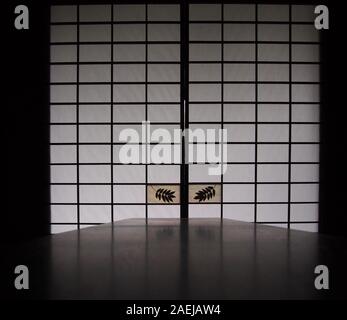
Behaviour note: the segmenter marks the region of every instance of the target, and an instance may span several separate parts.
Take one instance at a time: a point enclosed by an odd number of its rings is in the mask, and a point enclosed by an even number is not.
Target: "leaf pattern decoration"
[[[216,195],[216,191],[214,187],[213,186],[209,186],[207,187],[202,189],[196,192],[194,199],[199,200],[199,202],[200,202],[212,199]]]
[[[177,197],[173,194],[175,194],[175,191],[168,189],[162,188],[160,188],[156,191],[155,196],[156,198],[163,201],[164,202],[169,202],[167,203],[173,202],[173,199]]]

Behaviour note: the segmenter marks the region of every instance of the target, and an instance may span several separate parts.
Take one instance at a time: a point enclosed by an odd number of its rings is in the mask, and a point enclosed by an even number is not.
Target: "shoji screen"
[[[151,131],[160,126],[169,130],[180,127],[180,5],[138,5],[101,5],[51,6],[51,63],[50,67],[51,81],[51,137],[51,231],[55,233],[101,223],[105,223],[122,219],[140,217],[180,217],[179,196],[180,164],[153,164],[146,154],[139,164],[124,164],[120,162],[119,153],[124,142],[119,140],[119,133],[125,128],[136,129],[140,134],[142,121],[148,120],[152,122]],[[174,204],[162,206],[149,198],[151,191],[158,189],[156,184],[167,185],[174,185],[178,193]],[[149,148],[153,148],[148,136],[143,141]]]
[[[317,231],[318,209],[319,95],[319,33],[314,27],[314,6],[207,4],[190,4],[189,9],[189,122],[191,128],[224,128],[228,129],[227,173],[221,177],[207,175],[208,164],[190,163],[189,168],[189,183],[197,189],[207,186],[222,187],[218,191],[221,201],[216,197],[204,202],[190,200],[189,217],[221,217],[311,231]]]
[[[222,128],[222,115],[223,97],[222,74],[222,38],[221,5],[189,5],[189,99],[188,103],[189,109],[189,128],[193,130],[203,129],[207,134],[207,129],[218,129]],[[189,218],[202,217],[221,217],[222,209],[218,195],[220,188],[221,176],[210,176],[208,170],[210,166],[205,160],[199,161],[191,158],[189,166],[189,181],[190,185],[189,208]],[[216,196],[202,202],[194,198],[194,194],[208,187],[213,187],[217,192]],[[189,146],[193,150],[193,154],[198,154],[198,148],[205,146],[205,142],[196,141],[193,145],[192,140]],[[213,145],[215,141],[206,141],[209,146]]]
[[[220,217],[313,231],[317,230],[318,213],[319,117],[319,33],[313,25],[314,7],[293,5],[215,4],[189,4],[188,30],[181,30],[180,5],[125,4],[109,5],[51,6],[51,91],[51,211],[52,233],[134,217],[180,217],[180,183],[189,183],[189,204],[188,217]],[[181,181],[181,162],[154,163],[146,152],[138,164],[122,164],[118,156],[125,142],[118,139],[123,128],[141,132],[142,121],[150,121],[150,135],[155,129],[164,128],[171,132],[182,127],[182,106],[181,87],[188,91],[188,99],[185,104],[190,129],[228,129],[227,148],[228,171],[222,176],[209,176],[209,163],[189,163],[188,181]],[[176,192],[174,201],[168,204],[154,197],[161,187]],[[181,149],[180,141],[160,141],[178,155]],[[201,202],[193,196],[201,190],[210,192],[214,189],[215,195]],[[158,141],[150,141],[147,134],[143,142],[150,152],[158,146]],[[180,71],[186,63],[181,64],[181,54],[189,60],[183,76]],[[181,32],[189,35],[182,54]],[[188,73],[188,83],[182,83],[180,78],[185,79]],[[191,148],[196,149],[200,145],[192,143]]]

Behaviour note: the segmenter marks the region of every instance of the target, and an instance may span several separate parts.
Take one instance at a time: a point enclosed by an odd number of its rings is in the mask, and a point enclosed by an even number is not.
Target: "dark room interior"
[[[346,180],[345,85],[342,75],[346,59],[344,13],[342,2],[286,1],[104,1],[50,1],[40,3],[31,1],[5,3],[5,106],[3,132],[5,139],[6,208],[0,246],[5,255],[0,264],[1,277],[0,294],[2,299],[19,300],[183,300],[346,300],[347,240]],[[17,29],[14,24],[18,4],[28,8],[29,28]],[[16,266],[25,266],[29,272],[29,289],[16,288]],[[318,278],[326,269],[329,275],[318,284]]]

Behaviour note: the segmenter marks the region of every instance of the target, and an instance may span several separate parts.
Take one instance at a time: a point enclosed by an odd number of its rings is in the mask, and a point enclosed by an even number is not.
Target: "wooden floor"
[[[145,219],[129,219],[112,225],[108,224],[40,238],[25,244],[1,247],[5,258],[1,264],[2,268],[1,273],[6,279],[1,285],[1,294],[8,298],[33,299],[171,299],[319,299],[346,298],[347,282],[347,251],[346,240],[300,231],[289,231],[284,229],[229,220],[203,219],[180,220],[176,219],[150,219],[147,224]],[[30,273],[30,290],[15,290],[13,284],[14,276],[14,267],[19,264],[28,265]],[[314,286],[314,267],[320,264],[328,265],[330,272],[330,290],[316,290]]]

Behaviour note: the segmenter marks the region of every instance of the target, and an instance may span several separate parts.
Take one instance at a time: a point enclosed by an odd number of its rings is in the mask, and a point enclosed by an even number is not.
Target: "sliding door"
[[[223,176],[210,175],[211,164],[193,159],[189,165],[189,217],[219,217],[312,231],[318,231],[318,185],[319,119],[319,32],[314,25],[314,6],[291,5],[217,4],[190,4],[189,12],[189,128],[194,129],[227,129],[227,147],[222,158],[227,165]],[[194,141],[190,148],[197,149],[200,145]],[[217,142],[206,140],[207,145]]]
[[[318,222],[319,110],[320,101],[319,84],[319,33],[314,26],[314,6],[295,5],[217,4],[175,4],[57,5],[51,7],[50,77],[51,219],[52,233],[131,218],[226,218],[312,231],[317,231]]]
[[[130,5],[111,5],[51,6],[50,112],[51,116],[51,225],[53,233],[130,218],[180,217],[180,154],[181,142],[180,137],[173,141],[169,138],[158,139],[157,128],[173,136],[173,130],[181,128],[180,65],[181,50],[180,39],[180,5]]]

